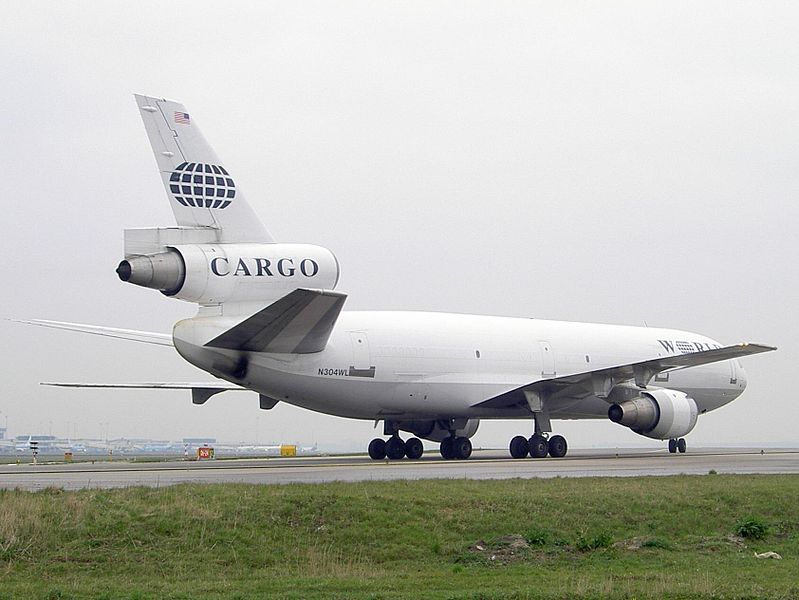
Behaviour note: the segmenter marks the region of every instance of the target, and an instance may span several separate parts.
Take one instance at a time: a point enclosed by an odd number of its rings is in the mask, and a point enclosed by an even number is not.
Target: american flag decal
[[[188,113],[174,111],[174,119],[176,123],[190,125],[190,118]]]

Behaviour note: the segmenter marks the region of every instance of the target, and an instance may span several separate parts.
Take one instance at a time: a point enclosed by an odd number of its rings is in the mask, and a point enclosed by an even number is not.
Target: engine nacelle
[[[698,409],[695,401],[683,392],[668,389],[645,390],[638,396],[630,400],[612,405],[607,412],[610,420],[630,428],[635,432],[646,437],[662,440],[681,437],[688,434],[695,426],[698,416]]]
[[[403,422],[399,423],[399,429],[413,434],[423,439],[439,442],[450,436],[450,432],[446,427],[442,427],[441,421],[417,421]],[[456,436],[470,438],[474,436],[479,426],[479,419],[468,419],[463,427],[455,430]]]
[[[121,280],[145,287],[159,290],[166,295],[201,304],[216,304],[228,301],[246,302],[275,300],[298,288],[334,289],[339,279],[339,266],[334,254],[324,247],[302,244],[189,244],[168,246],[166,251],[155,254],[132,256],[122,261],[116,270]]]

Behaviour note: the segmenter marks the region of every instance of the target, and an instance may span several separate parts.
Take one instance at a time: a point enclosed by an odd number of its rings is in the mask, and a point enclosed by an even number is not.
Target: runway
[[[712,470],[721,473],[752,474],[799,474],[799,449],[691,449],[689,453],[671,455],[665,450],[573,450],[565,459],[510,459],[504,450],[478,450],[468,461],[445,461],[431,450],[419,461],[373,461],[364,456],[338,456],[221,460],[205,462],[177,461],[150,463],[116,462],[30,465],[4,464],[0,467],[0,488],[34,490],[52,487],[70,490],[89,488],[111,488],[137,486],[159,487],[185,483],[239,483],[260,484],[315,483],[339,481],[408,480],[451,478],[486,479],[573,477],[626,477],[686,474],[707,474]]]

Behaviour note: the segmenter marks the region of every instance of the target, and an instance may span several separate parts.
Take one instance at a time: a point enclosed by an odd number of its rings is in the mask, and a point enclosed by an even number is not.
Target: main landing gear
[[[368,455],[374,460],[381,460],[387,458],[391,460],[400,460],[406,457],[412,460],[421,458],[423,451],[423,444],[418,438],[413,437],[404,442],[398,435],[394,435],[387,440],[380,438],[373,439],[368,446]],[[469,458],[472,452],[472,445],[469,439],[465,437],[449,436],[440,443],[440,453],[443,458],[449,460],[455,459],[464,460]]]
[[[676,439],[672,438],[673,439],[669,439],[668,446],[669,453],[675,453],[677,452],[682,453],[686,453],[687,447],[685,439],[683,438]]]
[[[452,435],[443,440],[440,445],[440,453],[443,458],[447,460],[455,459],[464,460],[469,458],[472,452],[472,445],[469,439],[465,437],[459,437]]]
[[[412,460],[419,459],[423,453],[423,446],[422,441],[415,437],[409,439],[405,442],[396,434],[395,434],[387,440],[380,438],[376,438],[371,441],[368,447],[368,455],[374,460],[381,460],[385,458],[392,460],[399,460],[406,457]]]
[[[543,458],[548,455],[557,458],[565,456],[568,450],[568,446],[565,438],[559,435],[555,435],[548,438],[538,432],[528,439],[522,436],[515,436],[511,441],[509,447],[511,457],[520,459],[529,456],[533,458]]]

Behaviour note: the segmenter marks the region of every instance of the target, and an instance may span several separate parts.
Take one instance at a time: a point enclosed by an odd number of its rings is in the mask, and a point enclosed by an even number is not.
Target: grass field
[[[0,490],[0,598],[432,598],[507,599],[546,598],[799,598],[799,476],[706,476],[488,481],[438,481],[268,486],[230,485],[189,485],[152,489],[21,492]],[[755,552],[777,551],[784,559],[755,559]]]

